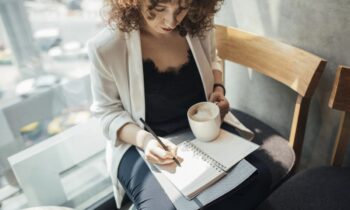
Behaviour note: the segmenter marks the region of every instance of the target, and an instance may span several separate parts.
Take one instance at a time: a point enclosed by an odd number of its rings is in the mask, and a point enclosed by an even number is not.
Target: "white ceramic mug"
[[[211,102],[200,102],[193,105],[188,109],[187,114],[188,119],[190,127],[193,133],[197,139],[208,142],[213,140],[217,138],[220,132],[221,119],[220,118],[220,111],[219,107],[215,104]]]

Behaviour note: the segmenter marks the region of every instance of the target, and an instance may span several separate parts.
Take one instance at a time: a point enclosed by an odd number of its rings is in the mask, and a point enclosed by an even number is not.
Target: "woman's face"
[[[168,2],[162,3],[160,1],[156,7],[149,11],[149,6],[151,5],[150,0],[141,0],[145,3],[142,3],[141,8],[144,21],[143,29],[144,29],[153,34],[161,35],[163,34],[165,35],[171,33],[175,29],[178,24],[180,24],[187,14],[192,0],[172,0]]]

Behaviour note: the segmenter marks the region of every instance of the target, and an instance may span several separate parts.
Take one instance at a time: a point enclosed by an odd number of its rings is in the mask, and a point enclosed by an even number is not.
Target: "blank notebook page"
[[[224,166],[225,166],[224,170],[226,171],[260,146],[247,140],[237,135],[228,132],[222,129],[219,136],[216,140],[209,142],[204,142],[196,139],[191,142],[201,150],[205,153],[208,154],[215,160]]]
[[[208,161],[203,160],[203,158],[197,154],[183,143],[179,145],[177,153],[182,167],[179,167],[175,164],[165,165],[159,165],[157,166],[164,175],[180,190],[183,195],[189,199],[194,197],[204,189],[211,185],[213,183],[227,173],[214,167],[212,167]]]

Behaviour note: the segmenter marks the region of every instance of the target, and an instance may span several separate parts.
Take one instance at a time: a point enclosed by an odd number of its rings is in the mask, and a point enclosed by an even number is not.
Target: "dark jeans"
[[[137,151],[135,147],[131,147],[124,155],[118,167],[124,170],[118,170],[118,178],[126,191],[126,193],[138,210],[172,210],[176,209],[142,158]],[[252,153],[245,159],[248,161],[258,169],[256,174],[255,174],[244,182],[237,188],[224,195],[218,199],[204,207],[202,209],[211,210],[223,210],[230,209],[243,210],[254,209],[267,195],[270,189],[270,173],[267,167]]]

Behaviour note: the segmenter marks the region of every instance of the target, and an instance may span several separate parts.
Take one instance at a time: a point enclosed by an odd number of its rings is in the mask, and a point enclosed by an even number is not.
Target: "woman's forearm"
[[[218,83],[222,84],[223,83],[223,79],[222,72],[219,70],[217,70],[213,69],[214,83]]]
[[[117,134],[118,138],[119,139],[124,142],[127,143],[134,145],[142,149],[144,148],[148,141],[152,139],[152,135],[148,132],[141,128],[135,124],[131,123],[128,123],[121,128],[120,128]]]

